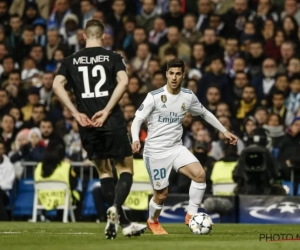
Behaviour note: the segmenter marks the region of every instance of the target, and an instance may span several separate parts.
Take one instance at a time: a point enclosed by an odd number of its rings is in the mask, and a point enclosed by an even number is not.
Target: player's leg
[[[145,231],[147,227],[144,225],[130,222],[127,218],[122,208],[122,206],[127,198],[132,186],[133,180],[133,161],[132,152],[129,139],[126,128],[122,129],[116,130],[111,134],[109,144],[107,147],[111,154],[115,155],[114,159],[116,163],[116,168],[119,174],[119,179],[116,186],[115,191],[115,198],[113,204],[115,205],[108,209],[113,211],[115,207],[120,216],[120,223],[123,229],[122,231],[125,236],[132,236],[130,235],[138,236]]]
[[[187,210],[187,214],[185,220],[185,224],[189,225],[188,224],[191,217],[198,212],[198,209],[202,201],[205,192],[206,186],[206,181],[205,172],[203,168],[195,156],[185,147],[182,145],[178,151],[179,153],[175,159],[174,166],[175,170],[180,172],[188,177],[192,180],[190,185],[189,194],[189,204]]]
[[[96,168],[99,175],[99,177],[101,181],[101,191],[103,195],[105,201],[111,206],[113,205],[115,196],[115,186],[113,178],[112,170],[111,166],[110,159],[100,160],[102,159],[94,159],[93,162]],[[113,239],[117,236],[118,226],[118,213],[115,211],[107,211],[107,223],[105,229],[105,235],[107,239]]]
[[[149,218],[147,221],[148,227],[153,234],[161,235],[168,234],[162,227],[159,222],[159,216],[163,208],[163,205],[168,193],[168,189],[169,181],[168,181],[170,173],[172,169],[172,158],[168,156],[168,152],[165,156],[155,158],[146,156],[144,156],[144,160],[146,168],[147,169],[151,184],[153,188],[153,196],[149,203]],[[158,167],[160,166],[166,166],[164,167]]]

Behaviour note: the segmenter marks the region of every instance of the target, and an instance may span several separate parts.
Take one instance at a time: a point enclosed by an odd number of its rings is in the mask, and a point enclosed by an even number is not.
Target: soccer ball
[[[198,213],[194,215],[193,215],[189,222],[189,227],[192,233],[195,234],[200,235],[209,234],[212,230],[212,221],[209,215],[205,213]]]

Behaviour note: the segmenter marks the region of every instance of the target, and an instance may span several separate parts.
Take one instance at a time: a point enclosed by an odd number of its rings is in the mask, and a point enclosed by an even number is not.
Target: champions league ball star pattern
[[[189,223],[189,227],[192,233],[195,234],[200,235],[209,234],[212,230],[212,221],[209,215],[205,213],[196,213],[191,219]]]

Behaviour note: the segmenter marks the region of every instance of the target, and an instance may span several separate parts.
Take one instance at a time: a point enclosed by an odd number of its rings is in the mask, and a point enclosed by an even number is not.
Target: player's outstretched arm
[[[230,144],[231,144],[235,145],[237,142],[237,137],[228,131],[227,130],[214,115],[203,106],[199,101],[197,97],[193,94],[193,97],[192,102],[190,107],[190,111],[193,116],[197,116],[199,115],[211,125],[224,134],[224,135],[228,140],[229,138]]]
[[[70,99],[66,90],[65,89],[65,85],[67,82],[66,78],[62,75],[57,75],[54,80],[53,85],[53,90],[54,92],[63,103],[71,112],[73,117],[78,121],[80,125],[84,127],[86,126],[90,126],[91,122],[89,118],[84,114],[78,112],[78,111]]]
[[[93,125],[97,127],[102,127],[108,116],[119,101],[127,89],[128,83],[128,76],[126,72],[122,70],[117,73],[117,81],[118,83],[109,101],[104,109],[99,111],[92,116]]]

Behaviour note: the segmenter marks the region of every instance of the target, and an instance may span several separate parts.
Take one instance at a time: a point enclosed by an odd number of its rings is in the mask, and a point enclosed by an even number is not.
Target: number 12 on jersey
[[[89,76],[88,67],[86,66],[82,66],[78,67],[78,71],[83,73],[83,78],[84,88],[85,92],[80,95],[82,96],[80,97],[85,98],[104,97],[109,95],[109,92],[107,91],[100,91],[100,88],[105,84],[106,80],[106,75],[104,67],[101,65],[97,65],[93,67],[92,72],[92,77],[98,77],[98,75],[100,79],[94,87],[94,92],[91,92],[90,87]]]

